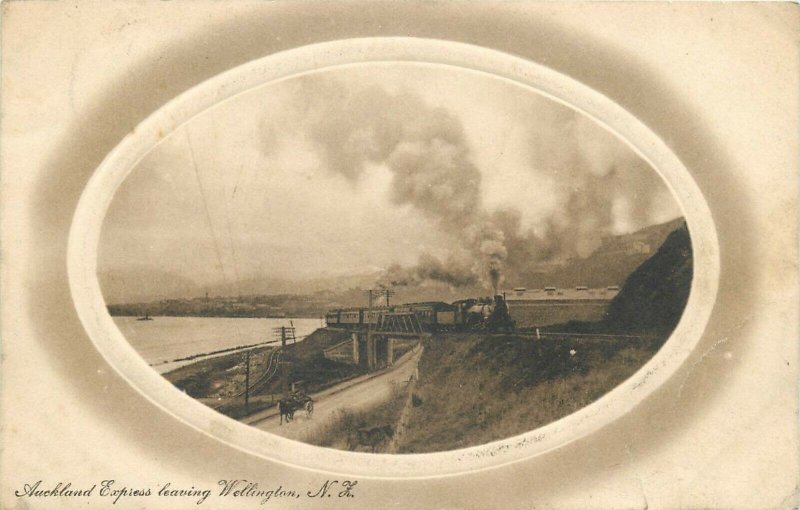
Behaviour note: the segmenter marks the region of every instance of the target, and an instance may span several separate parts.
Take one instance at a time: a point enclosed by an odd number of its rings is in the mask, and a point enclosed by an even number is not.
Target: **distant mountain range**
[[[324,276],[298,280],[268,277],[252,278],[236,282],[222,282],[206,285],[201,285],[185,277],[143,266],[137,266],[119,270],[106,271],[97,274],[106,302],[110,304],[127,304],[202,297],[277,295],[312,296],[338,306],[366,306],[367,298],[364,289],[372,288],[382,273],[374,271],[361,274]],[[595,287],[622,285],[630,274],[657,251],[669,234],[685,224],[683,217],[662,224],[650,226],[632,233],[607,237],[593,253],[585,258],[578,258],[522,275],[516,280],[503,282],[503,288],[523,287],[538,288],[546,286],[570,287],[580,285]],[[451,301],[460,298],[488,294],[487,289],[478,286],[454,288],[440,282],[424,282],[418,286],[396,288],[393,302],[405,302],[435,300]]]

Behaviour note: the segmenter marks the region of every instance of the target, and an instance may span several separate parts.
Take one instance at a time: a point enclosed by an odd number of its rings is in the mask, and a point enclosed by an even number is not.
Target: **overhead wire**
[[[204,187],[203,186],[198,167],[194,148],[189,131],[188,125],[184,129],[190,153],[193,168],[200,193],[209,230],[211,235],[215,253],[217,258],[218,265],[222,273],[223,280],[227,283],[227,279],[224,268],[224,263],[212,219]]]

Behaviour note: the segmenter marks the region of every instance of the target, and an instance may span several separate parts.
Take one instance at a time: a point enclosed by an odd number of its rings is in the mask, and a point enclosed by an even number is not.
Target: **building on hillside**
[[[511,315],[518,327],[539,327],[575,321],[597,321],[603,319],[611,301],[619,292],[619,286],[611,286],[603,288],[590,288],[586,286],[579,286],[568,288],[549,287],[538,289],[529,289],[520,287],[509,290],[503,292]]]
[[[607,255],[621,255],[650,254],[652,250],[649,237],[644,233],[638,233],[628,235],[623,237],[619,236],[610,236],[602,238],[600,247],[595,252]]]

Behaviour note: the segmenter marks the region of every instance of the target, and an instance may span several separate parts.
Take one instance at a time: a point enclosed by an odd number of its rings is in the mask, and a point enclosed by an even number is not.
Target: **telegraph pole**
[[[280,339],[282,347],[285,347],[290,339],[292,343],[296,343],[295,327],[294,327],[292,322],[290,327],[282,326],[273,328],[273,334],[275,339]]]
[[[366,338],[366,347],[367,367],[368,371],[372,370],[372,361],[374,354],[374,347],[375,343],[372,331],[372,324],[368,317],[364,317],[364,321],[367,327]],[[373,304],[373,294],[375,291],[369,288],[368,293],[369,298],[368,309],[368,316],[371,316]]]
[[[385,298],[385,306],[389,307],[390,303],[390,297],[394,295],[395,291],[391,289],[370,289],[367,291],[368,295],[368,308],[371,309],[374,305],[376,298],[382,297]]]
[[[384,335],[377,334],[373,329],[373,320],[376,327],[380,328],[379,324],[384,314],[379,313],[373,317],[373,307],[377,298],[385,298],[385,305],[388,309],[390,305],[390,297],[394,295],[395,291],[391,289],[367,289],[368,299],[368,307],[367,316],[364,321],[366,325],[367,361],[367,366],[371,369],[375,367],[376,363],[376,346],[377,338],[385,338]]]
[[[246,367],[245,372],[245,413],[248,414],[249,412],[249,389],[250,367],[250,351],[248,350],[245,354],[245,363]]]

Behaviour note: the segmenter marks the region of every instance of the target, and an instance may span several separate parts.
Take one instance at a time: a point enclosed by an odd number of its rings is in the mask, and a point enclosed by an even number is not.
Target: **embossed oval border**
[[[596,91],[564,75],[539,64],[495,50],[444,40],[396,37],[339,40],[305,46],[270,55],[229,70],[181,94],[144,120],[111,151],[90,178],[81,196],[71,226],[67,256],[69,283],[77,314],[97,350],[124,379],[150,401],[181,421],[231,446],[273,461],[303,468],[370,478],[423,478],[452,475],[501,466],[535,456],[584,437],[627,413],[674,374],[696,346],[708,322],[717,294],[720,267],[718,241],[710,210],[689,171],[659,138],[626,110]],[[334,67],[379,62],[423,63],[450,66],[509,80],[585,114],[623,140],[661,175],[683,210],[693,243],[694,273],[689,299],[679,324],[656,355],[627,380],[595,402],[555,422],[517,436],[464,449],[424,454],[392,455],[343,452],[289,440],[234,421],[178,391],[144,361],[123,336],[108,313],[96,275],[98,246],[103,220],[115,192],[143,156],[179,126],[226,99],[268,83]]]

